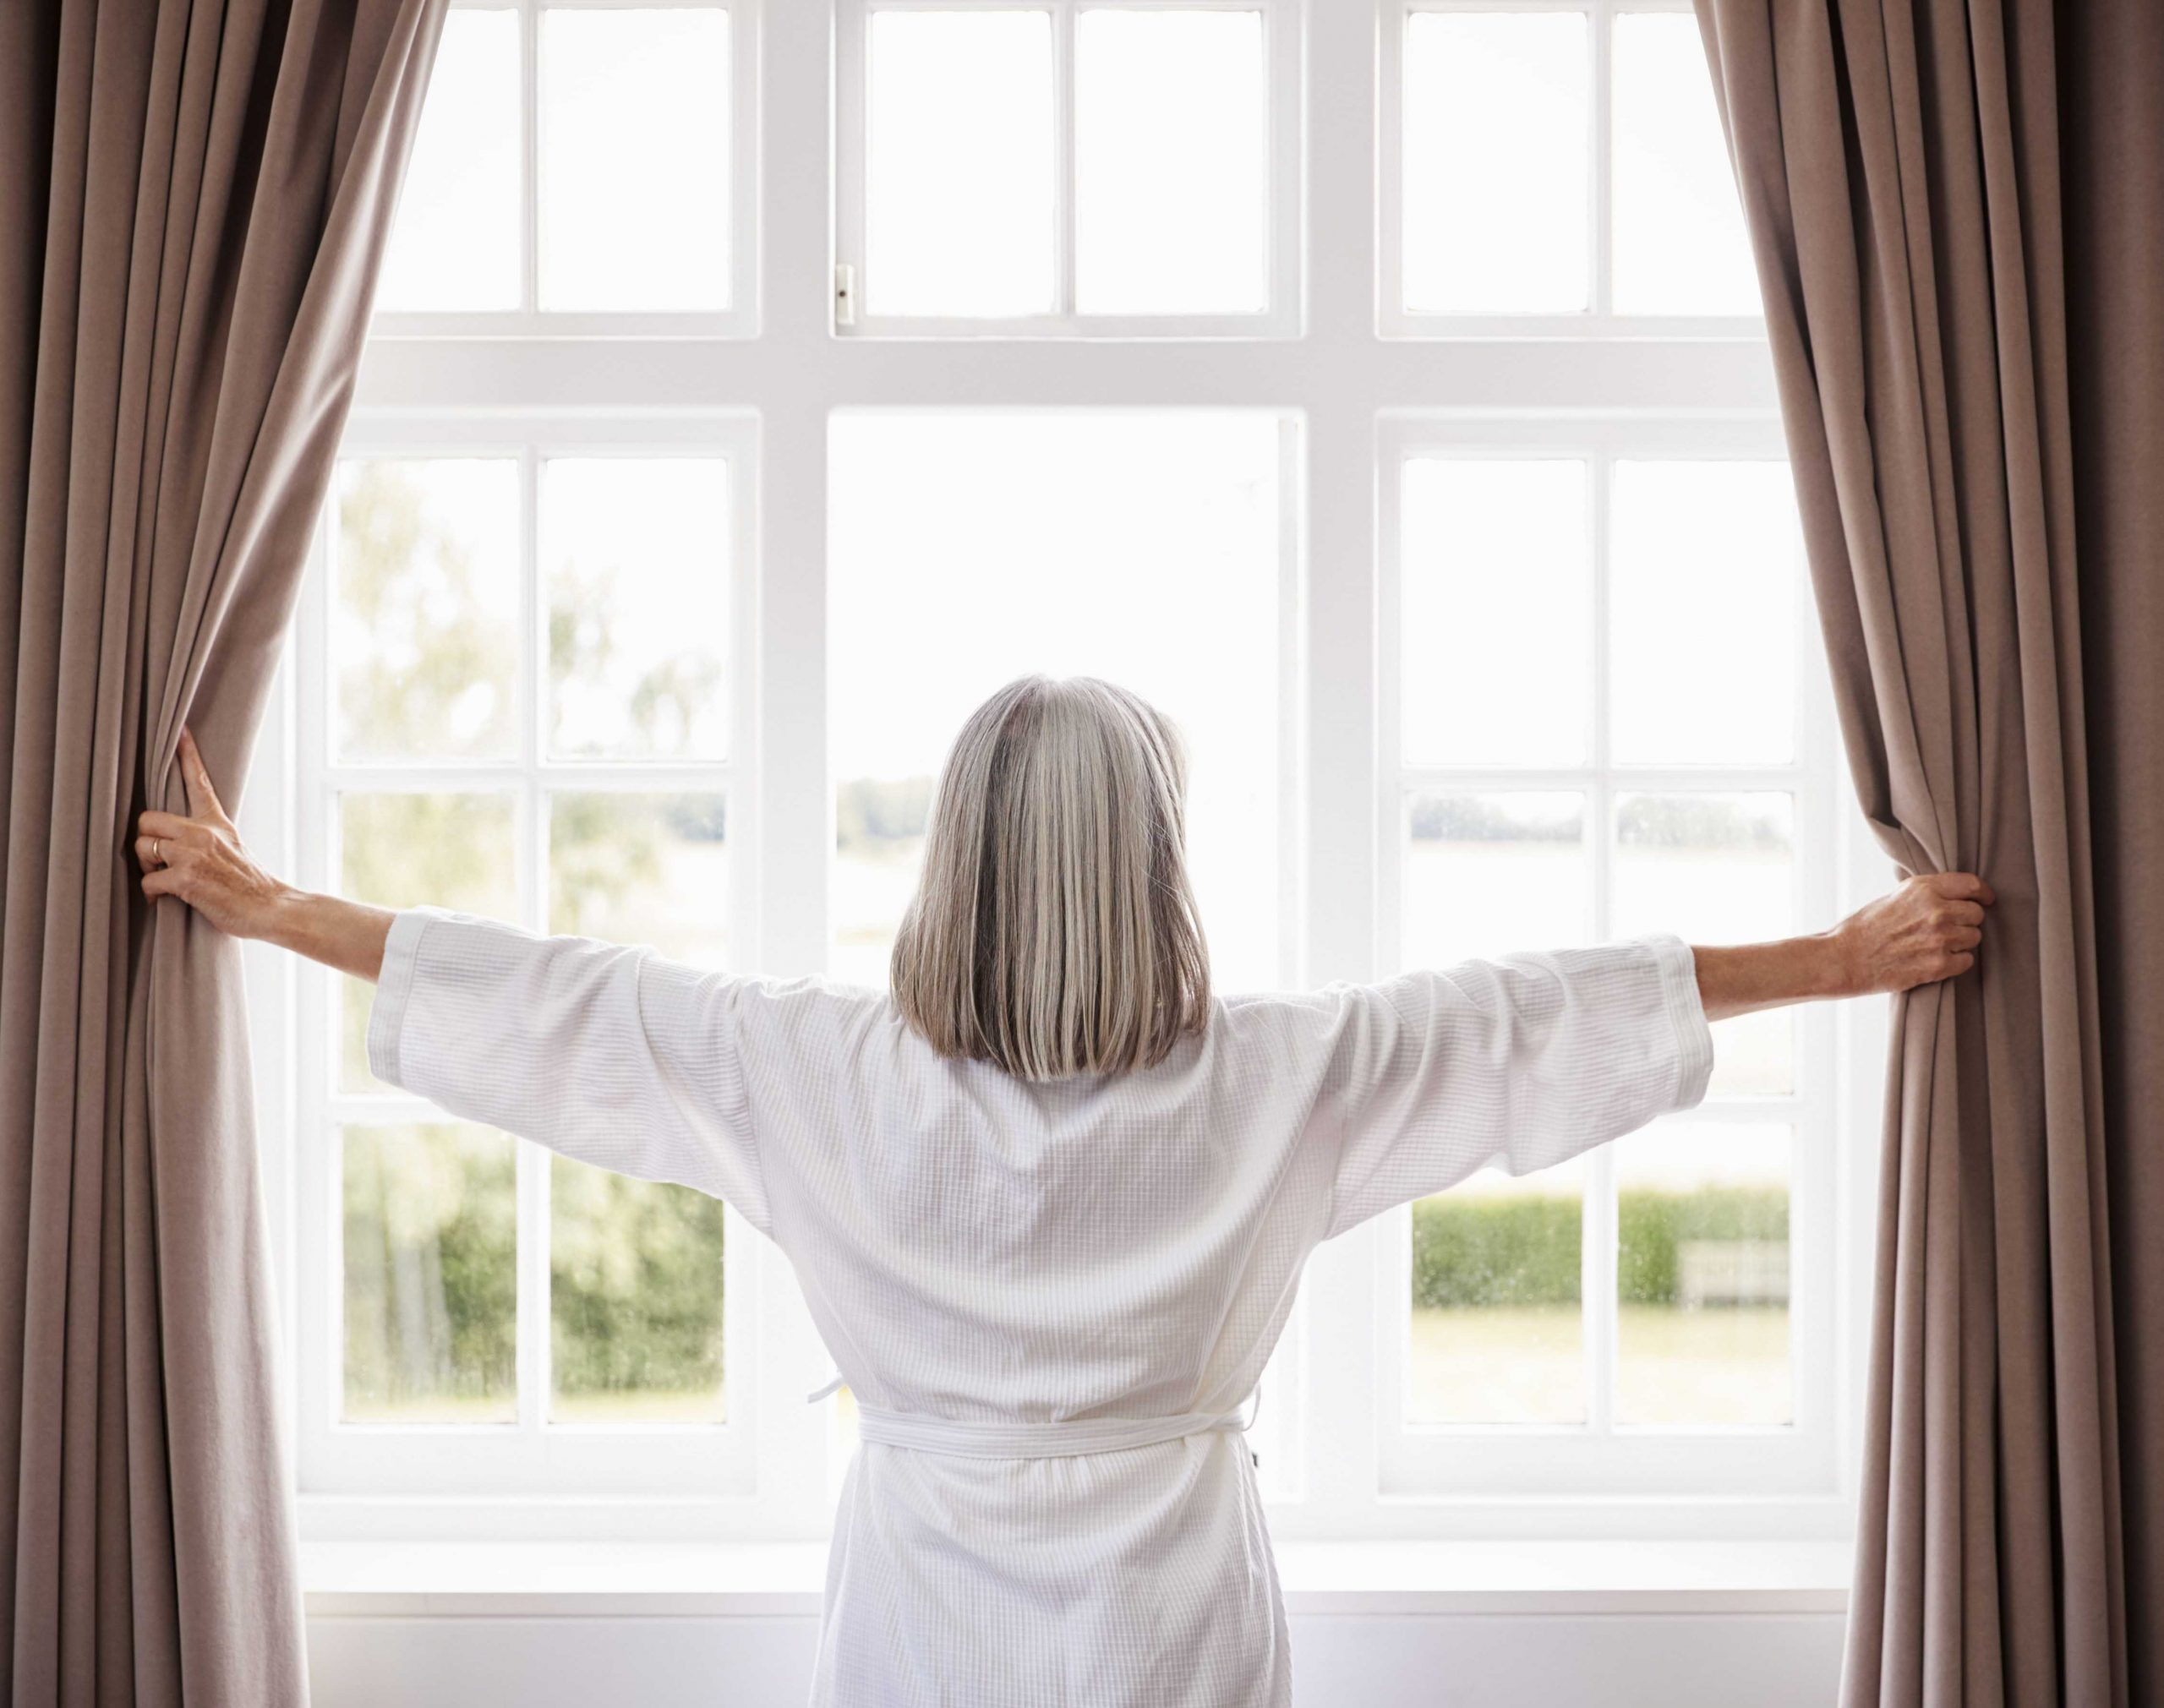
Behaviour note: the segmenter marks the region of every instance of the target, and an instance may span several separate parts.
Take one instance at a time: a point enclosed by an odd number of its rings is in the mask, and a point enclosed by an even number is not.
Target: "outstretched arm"
[[[1996,898],[1987,882],[1974,875],[1958,873],[1918,876],[1872,902],[1828,932],[1768,943],[1693,949],[1697,986],[1707,1018],[1713,1020],[1806,1001],[1901,991],[1965,973],[1975,964],[1986,909]]]
[[[135,854],[144,869],[143,890],[149,897],[177,896],[231,936],[265,940],[370,982],[380,976],[386,940],[395,914],[389,910],[302,891],[272,877],[249,856],[220,801],[190,732],[183,730],[178,755],[189,808],[188,816],[150,810],[140,815]]]
[[[1900,990],[1969,971],[1975,961],[1990,887],[1968,874],[1915,877],[1820,936],[1734,947],[1690,947],[1675,936],[1407,974],[1374,986],[1342,986],[1316,1011],[1332,1029],[1331,1081],[1342,1120],[1324,1127],[1340,1143],[1326,1238],[1391,1207],[1446,1187],[1487,1166],[1518,1175],[1556,1164],[1703,1097],[1714,1053],[1706,1022],[1803,1001]]]
[[[503,1128],[572,1158],[638,1178],[683,1183],[731,1202],[761,1231],[772,1231],[754,1111],[757,1088],[745,1072],[748,1037],[774,1038],[773,998],[757,982],[699,971],[644,951],[570,936],[542,938],[507,925],[425,907],[396,913],[299,892],[266,874],[248,854],[218,799],[193,740],[183,734],[179,753],[190,813],[145,813],[137,844],[147,895],[178,897],[229,935],[266,940],[378,985],[367,1033],[369,1067],[383,1081],[426,1098],[452,1115]]]

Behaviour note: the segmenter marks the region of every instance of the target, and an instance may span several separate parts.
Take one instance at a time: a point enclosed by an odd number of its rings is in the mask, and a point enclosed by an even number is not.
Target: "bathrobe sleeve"
[[[1339,1148],[1327,1238],[1391,1207],[1442,1190],[1489,1165],[1515,1176],[1551,1166],[1703,1098],[1713,1051],[1688,945],[1670,936],[1592,948],[1519,956],[1406,974],[1375,985],[1336,987],[1340,1007],[1328,1076],[1336,1111]]]
[[[368,1062],[379,1078],[429,1099],[452,1115],[498,1127],[581,1161],[642,1179],[683,1184],[729,1201],[757,1229],[773,1232],[746,1062],[747,1038],[767,995],[762,981],[692,969],[648,951],[571,936],[540,937],[507,925],[429,907],[398,912],[390,932],[368,1028]]]

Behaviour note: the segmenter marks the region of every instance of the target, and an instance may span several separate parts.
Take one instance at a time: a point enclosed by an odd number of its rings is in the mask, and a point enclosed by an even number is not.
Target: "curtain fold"
[[[2164,1210],[2158,1165],[2129,1179],[2128,1159],[2156,1148],[2154,1092],[2164,1078],[2164,1033],[2126,1000],[2130,963],[2164,974],[2164,879],[2128,828],[2164,831],[2129,765],[2129,739],[2164,752],[2164,704],[2149,685],[2164,654],[2164,520],[2151,494],[2164,463],[2164,370],[2156,357],[2164,129],[2149,82],[2107,63],[2137,35],[2164,55],[2148,0],[1696,0],[1759,272],[1813,581],[1861,805],[1881,843],[1906,870],[1979,870],[1999,895],[1976,974],[1895,1001],[1858,1544],[1842,1698],[1847,1705],[2120,1703],[2157,1699],[2152,1637],[2128,1631],[2130,1596],[2156,1601],[2153,1567],[2129,1580],[2128,1539],[2155,1529],[2127,1500],[2122,1378],[2145,1396],[2146,1439],[2164,1412],[2156,1342],[2164,1280],[2126,1205]],[[2145,145],[2150,270],[2090,266],[2106,238],[2091,205]],[[2117,376],[2112,334],[2146,325],[2151,350]],[[2108,123],[2068,82],[2069,69],[2119,91]],[[2133,908],[2148,922],[2135,963],[2120,952],[2121,915]],[[2108,376],[2118,383],[2116,419],[2085,401]],[[2124,681],[2137,655],[2148,660],[2134,707]]]
[[[306,1697],[238,949],[183,909],[146,907],[134,879],[133,820],[146,805],[184,810],[172,750],[186,721],[221,778],[243,778],[348,402],[376,271],[442,21],[443,0],[69,0],[0,8],[0,1603],[13,1702],[300,1704]]]
[[[2068,348],[2085,704],[2093,739],[2088,780],[2094,860],[2112,1261],[2111,1293],[2117,1343],[2122,1517],[2129,1689],[2137,1703],[2164,1698],[2164,6],[2113,3],[2061,6],[2057,63],[2068,307]]]

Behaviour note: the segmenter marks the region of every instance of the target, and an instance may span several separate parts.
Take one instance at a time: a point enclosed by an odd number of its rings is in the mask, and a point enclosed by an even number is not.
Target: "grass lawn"
[[[642,1390],[590,1393],[555,1398],[550,1405],[550,1421],[571,1423],[718,1423],[726,1417],[723,1395],[713,1389],[679,1391]],[[516,1421],[516,1400],[507,1395],[485,1399],[434,1395],[400,1403],[357,1404],[349,1397],[344,1411],[347,1422],[369,1423],[508,1424]]]
[[[1620,1312],[1616,1409],[1621,1424],[1773,1426],[1791,1421],[1788,1312],[1782,1307],[1722,1308],[1688,1312],[1666,1307],[1626,1305]],[[1568,1304],[1511,1308],[1413,1310],[1407,1383],[1409,1422],[1582,1423],[1586,1416],[1580,1309]]]

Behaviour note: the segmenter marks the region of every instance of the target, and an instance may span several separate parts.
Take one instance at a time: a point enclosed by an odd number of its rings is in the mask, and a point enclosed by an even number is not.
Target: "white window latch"
[[[835,321],[839,327],[849,327],[855,323],[855,269],[850,264],[839,264],[835,267],[834,285]]]

